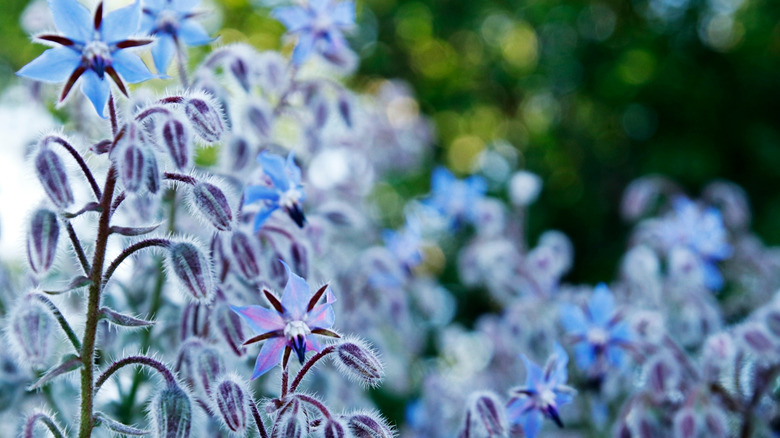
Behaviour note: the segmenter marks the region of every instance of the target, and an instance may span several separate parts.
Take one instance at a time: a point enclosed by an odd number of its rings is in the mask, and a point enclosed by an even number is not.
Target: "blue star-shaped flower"
[[[595,289],[584,312],[580,307],[569,304],[563,304],[560,309],[560,317],[563,327],[575,342],[574,350],[576,363],[581,370],[590,370],[595,363],[603,366],[602,359],[606,358],[609,364],[619,368],[623,362],[623,349],[631,343],[631,338],[628,325],[616,311],[614,298],[608,287],[604,284],[598,284]],[[607,371],[603,368],[595,371],[599,374]]]
[[[258,161],[261,165],[264,173],[268,178],[269,185],[255,185],[247,187],[245,191],[245,203],[264,202],[256,216],[254,223],[254,230],[258,231],[267,218],[275,211],[280,208],[284,209],[297,225],[302,228],[305,223],[305,217],[301,205],[305,198],[305,194],[301,181],[301,169],[295,164],[293,153],[289,153],[287,160],[264,150],[258,157]]]
[[[422,254],[421,250],[422,244],[422,232],[421,227],[416,218],[411,217],[407,217],[406,226],[400,230],[385,230],[382,236],[387,249],[395,256],[401,266],[408,270],[411,270],[422,262]]]
[[[332,337],[340,336],[331,330],[335,320],[335,314],[332,307],[335,299],[328,285],[324,285],[313,294],[305,280],[295,274],[284,264],[289,278],[280,301],[274,294],[267,290],[263,291],[272,308],[255,305],[241,307],[231,306],[232,310],[242,317],[257,335],[243,344],[245,345],[266,340],[258,355],[252,379],[261,376],[281,361],[284,353],[283,367],[285,366],[290,353],[294,350],[302,365],[307,351],[321,351],[322,347],[318,340],[310,335],[315,334]],[[324,295],[325,302],[317,304]]]
[[[123,80],[129,83],[138,83],[155,77],[138,56],[126,49],[149,44],[153,40],[143,39],[129,39],[138,29],[141,13],[139,2],[112,12],[104,17],[102,1],[93,15],[76,0],[48,0],[59,34],[43,34],[36,37],[39,42],[56,45],[18,71],[16,75],[36,80],[53,83],[66,82],[60,96],[60,102],[65,99],[76,82],[81,78],[81,90],[90,100],[98,113],[102,118],[111,90],[106,75],[112,79],[123,94],[128,95]]]
[[[336,56],[348,47],[343,35],[342,31],[355,25],[355,5],[353,1],[315,0],[310,0],[304,6],[291,6],[275,8],[272,12],[272,16],[281,22],[287,28],[289,33],[298,35],[298,40],[292,58],[293,64],[300,65],[308,58],[312,51],[319,53],[327,57]]]
[[[200,14],[192,9],[199,4],[200,0],[144,0],[143,14],[141,22],[141,31],[158,38],[152,50],[152,54],[156,68],[159,73],[164,73],[168,68],[180,41],[189,46],[197,46],[207,44],[214,40],[195,19]]]
[[[485,181],[477,176],[472,176],[462,180],[457,178],[447,169],[443,167],[438,167],[433,170],[431,181],[431,193],[426,203],[437,210],[451,221],[453,226],[457,226],[464,222],[472,222],[475,218],[476,205],[484,198],[487,188]]]
[[[558,407],[571,402],[577,391],[565,384],[568,377],[567,369],[568,357],[565,351],[560,345],[556,344],[554,351],[543,369],[523,355],[521,355],[526,367],[526,379],[525,386],[514,388],[510,391],[511,397],[507,405],[507,418],[513,424],[521,424],[526,437],[535,438],[541,428],[544,416],[551,419],[560,427],[564,427],[558,413]]]

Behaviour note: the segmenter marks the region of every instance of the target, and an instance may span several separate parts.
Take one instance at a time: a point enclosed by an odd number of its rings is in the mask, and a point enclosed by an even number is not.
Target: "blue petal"
[[[172,6],[175,11],[180,12],[189,12],[199,4],[200,4],[201,0],[174,0]]]
[[[590,318],[593,324],[599,327],[606,327],[611,318],[614,316],[615,307],[614,298],[608,287],[605,284],[601,283],[595,287],[594,292],[588,304],[588,310]]]
[[[543,418],[542,414],[536,410],[532,410],[525,415],[525,419],[522,423],[523,430],[525,434],[526,438],[536,438],[537,435],[542,426]]]
[[[630,342],[632,340],[632,336],[630,328],[626,321],[620,321],[613,326],[609,331],[610,340],[611,342],[626,343]]]
[[[111,44],[125,40],[131,36],[138,32],[141,15],[141,10],[140,3],[136,0],[133,4],[116,10],[104,16],[101,25],[100,31],[104,42]]]
[[[573,394],[566,392],[556,392],[555,395],[555,403],[556,407],[560,407],[561,406],[569,403],[573,401]]]
[[[158,12],[163,9],[164,9],[167,3],[167,0],[144,0],[143,8],[148,9],[154,12]]]
[[[704,261],[702,264],[704,271],[704,281],[707,288],[713,291],[718,291],[722,289],[724,284],[724,280],[722,275],[719,270],[715,264],[707,261]]]
[[[595,360],[595,355],[592,346],[587,342],[584,341],[577,344],[573,347],[574,351],[575,360],[577,365],[579,369],[585,371],[589,369],[593,364]]]
[[[622,367],[624,354],[622,349],[617,346],[613,345],[608,345],[606,349],[606,353],[608,361],[612,366],[618,368]]]
[[[294,152],[289,152],[286,161],[286,166],[285,170],[290,178],[292,184],[299,185],[302,177],[301,170],[294,161]]]
[[[190,46],[197,46],[207,44],[215,40],[211,38],[201,24],[194,20],[183,20],[180,24],[178,31],[178,35],[184,43]]]
[[[268,218],[278,207],[278,205],[275,205],[262,209],[256,214],[255,219],[253,226],[253,229],[256,233],[260,229],[262,225]]]
[[[309,8],[314,11],[322,13],[327,11],[326,10],[331,4],[331,0],[309,0]]]
[[[104,111],[110,95],[110,87],[107,81],[99,78],[97,74],[94,70],[89,69],[84,72],[81,78],[81,90],[89,99],[92,103],[96,111],[99,116],[105,118]]]
[[[555,384],[562,384],[566,383],[568,376],[568,372],[567,367],[569,359],[568,355],[561,345],[556,342],[554,346],[554,354],[555,366],[553,378],[549,380]]]
[[[431,178],[431,192],[436,193],[449,190],[449,188],[455,180],[454,175],[446,168],[442,166],[438,166],[433,170]]]
[[[464,180],[469,188],[471,193],[475,195],[484,195],[487,190],[487,184],[485,180],[481,177],[477,176],[472,176]]]
[[[292,62],[296,65],[301,65],[309,56],[314,46],[315,40],[313,35],[309,32],[305,32],[300,34],[297,44],[293,52],[292,58]]]
[[[534,389],[538,387],[539,383],[543,382],[543,371],[537,364],[533,362],[526,356],[521,354],[521,357],[524,362],[526,370],[526,381],[525,386]]]
[[[144,2],[144,10],[150,10],[150,13],[143,12],[142,14],[138,30],[138,33],[144,35],[149,35],[151,36],[156,27],[156,13],[148,6],[148,2]]]
[[[560,304],[559,312],[561,324],[566,332],[571,335],[584,335],[588,329],[588,323],[583,311],[579,306],[572,305],[567,303]]]
[[[251,379],[253,380],[262,375],[278,364],[280,363],[286,342],[286,338],[275,338],[266,340],[259,353]]]
[[[288,314],[288,316],[294,320],[303,320],[307,309],[308,303],[312,296],[312,292],[304,279],[292,272],[288,265],[282,261],[288,276],[288,280],[281,298],[281,302]]]
[[[344,1],[338,3],[333,9],[331,17],[336,25],[343,27],[353,26],[355,22],[355,5],[353,1]]]
[[[156,77],[148,68],[137,54],[126,50],[118,50],[112,54],[112,65],[125,81],[132,84],[148,80]]]
[[[58,30],[71,39],[81,42],[91,41],[93,34],[93,18],[88,9],[76,0],[49,0],[49,4],[55,24]]]
[[[254,305],[240,307],[234,306],[230,306],[232,310],[240,316],[250,327],[256,334],[263,334],[278,330],[283,330],[285,326],[285,322],[279,313],[261,306]]]
[[[165,74],[167,71],[176,49],[176,44],[172,37],[168,34],[158,34],[158,38],[151,51],[155,66],[156,69],[159,74]]]
[[[310,25],[312,17],[308,11],[301,7],[297,6],[292,6],[288,7],[280,7],[273,10],[271,16],[281,22],[288,30],[288,32],[296,32]]]
[[[258,161],[261,165],[263,172],[269,177],[276,188],[282,191],[286,191],[291,185],[287,173],[285,170],[285,160],[280,156],[264,151],[258,156]]]
[[[258,185],[247,187],[245,191],[245,198],[244,200],[245,204],[250,204],[262,200],[278,201],[279,197],[278,191],[274,188]]]
[[[81,63],[81,55],[72,49],[65,47],[57,47],[46,50],[38,57],[20,69],[16,74],[22,77],[46,82],[55,83],[64,82]]]

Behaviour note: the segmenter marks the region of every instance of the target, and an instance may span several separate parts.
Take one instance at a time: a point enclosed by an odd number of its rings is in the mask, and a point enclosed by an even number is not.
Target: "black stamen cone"
[[[288,214],[291,218],[299,227],[299,228],[303,228],[306,221],[303,211],[301,208],[300,204],[296,203],[291,206],[292,207],[287,207],[286,210]]]
[[[303,335],[299,335],[294,338],[293,343],[293,347],[296,353],[298,358],[301,365],[303,365],[305,359],[306,347],[305,337]]]
[[[560,428],[564,428],[564,425],[561,420],[556,408],[553,406],[548,406],[546,409],[547,413],[550,417],[556,424]]]

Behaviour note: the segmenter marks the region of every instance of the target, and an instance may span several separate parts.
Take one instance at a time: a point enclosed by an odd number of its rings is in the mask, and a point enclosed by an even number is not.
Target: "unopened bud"
[[[331,418],[326,421],[318,435],[323,438],[347,438],[349,430],[345,424],[339,419]]]
[[[352,128],[352,111],[351,104],[349,100],[345,95],[340,95],[338,101],[338,110],[341,117],[347,127]]]
[[[34,366],[41,366],[45,364],[52,350],[54,320],[50,312],[38,302],[25,299],[17,310],[10,314],[11,338],[17,345],[18,349],[24,360]]]
[[[266,108],[256,105],[252,105],[247,110],[246,116],[249,124],[260,139],[264,139],[270,136],[271,132],[271,127],[272,121],[270,111]]]
[[[211,307],[205,304],[194,302],[186,305],[182,314],[181,329],[181,340],[183,341],[191,337],[207,338],[209,333],[209,318],[211,314]]]
[[[221,189],[212,184],[204,182],[198,182],[192,188],[192,203],[203,216],[216,228],[221,231],[230,231],[233,217],[231,208],[225,195]]]
[[[186,392],[178,386],[174,385],[168,385],[163,390],[156,394],[152,401],[150,412],[154,420],[153,422],[156,428],[156,436],[162,438],[189,438],[191,433],[192,411],[190,398]]]
[[[251,88],[251,85],[249,79],[249,70],[245,61],[239,57],[236,57],[230,64],[230,70],[232,74],[244,90],[244,91],[249,92]]]
[[[384,375],[384,367],[372,350],[360,340],[353,339],[344,341],[344,342],[338,345],[336,353],[336,362],[341,372],[351,378],[362,383],[372,386],[378,385],[381,381]]]
[[[176,365],[176,369],[179,374],[184,380],[185,383],[190,387],[194,387],[196,383],[196,373],[197,359],[204,344],[197,338],[191,338],[181,344],[178,355]]]
[[[246,139],[237,135],[231,136],[227,143],[226,154],[226,158],[229,164],[228,168],[235,172],[240,171],[247,167],[251,161],[251,147]]]
[[[763,325],[756,322],[744,323],[737,331],[738,335],[737,339],[741,340],[740,344],[744,346],[746,350],[754,354],[759,358],[770,359],[777,357],[777,346],[773,341],[772,337]]]
[[[308,418],[305,411],[298,399],[293,399],[280,410],[274,422],[272,437],[277,438],[302,438],[308,436],[309,432]]]
[[[118,161],[120,178],[125,187],[128,192],[137,193],[141,188],[147,175],[146,165],[147,161],[140,146],[131,144],[124,148],[120,153]]]
[[[352,434],[356,438],[393,438],[395,435],[392,428],[386,422],[378,413],[368,412],[354,414],[348,417],[347,425]]]
[[[55,213],[47,209],[42,208],[35,211],[32,217],[27,242],[27,250],[28,260],[33,271],[37,274],[41,274],[47,272],[51,267],[55,257],[59,233],[59,224]]]
[[[220,352],[211,347],[205,347],[200,352],[197,359],[196,372],[198,383],[207,395],[210,394],[214,383],[225,373],[225,367]]]
[[[226,305],[222,304],[217,307],[216,323],[218,331],[231,349],[237,356],[241,357],[246,353],[246,349],[243,345],[245,338],[240,317]]]
[[[498,399],[494,394],[487,392],[474,394],[468,408],[471,415],[466,417],[470,419],[471,423],[469,428],[471,432],[470,436],[474,438],[506,436],[508,427],[504,413],[504,409]]]
[[[35,157],[35,167],[38,178],[51,201],[60,209],[64,209],[70,206],[74,201],[74,199],[64,165],[56,153],[48,148],[42,148]]]
[[[195,245],[185,242],[179,242],[171,245],[169,249],[169,262],[172,270],[183,287],[189,292],[191,297],[200,302],[208,302],[212,299],[214,292],[214,287],[211,270],[208,261],[204,255]]]
[[[167,149],[177,169],[182,170],[186,170],[191,166],[192,154],[192,146],[190,134],[184,123],[175,118],[170,118],[162,124],[161,132],[163,143]]]
[[[219,283],[224,283],[230,268],[230,260],[225,252],[222,235],[217,233],[213,236],[210,248],[210,256],[213,262]]]
[[[206,99],[192,98],[187,100],[184,107],[185,113],[196,133],[204,140],[209,143],[213,143],[218,141],[225,130],[221,112],[217,106]]]
[[[237,231],[232,234],[230,246],[231,252],[238,268],[241,274],[246,278],[251,280],[259,276],[260,272],[258,260],[257,252],[249,236],[242,232]]]
[[[674,437],[677,438],[694,438],[698,436],[697,418],[694,411],[690,408],[683,408],[676,413],[673,421]]]
[[[299,274],[304,277],[306,277],[308,272],[308,259],[306,247],[298,242],[294,242],[291,247],[291,258],[293,271]]]
[[[677,386],[680,379],[680,371],[678,366],[673,359],[665,355],[659,355],[653,361],[652,359],[647,368],[647,384],[651,393],[657,401],[665,401]]]
[[[161,184],[160,172],[159,169],[156,156],[153,150],[147,149],[144,154],[144,157],[146,161],[144,168],[145,168],[145,181],[146,187],[150,193],[154,194],[159,191]]]
[[[217,412],[228,429],[243,435],[247,427],[247,422],[248,414],[247,409],[248,403],[246,391],[236,382],[230,378],[222,378],[215,386],[212,395],[212,399]]]

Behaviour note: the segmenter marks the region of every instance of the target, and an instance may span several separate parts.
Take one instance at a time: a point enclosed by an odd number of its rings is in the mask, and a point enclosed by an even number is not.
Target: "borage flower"
[[[523,355],[521,355],[526,367],[526,379],[525,386],[514,388],[510,391],[511,397],[507,405],[507,415],[511,424],[521,424],[526,437],[535,438],[541,427],[544,416],[551,419],[560,427],[564,427],[558,413],[558,407],[571,402],[577,391],[565,384],[568,377],[567,368],[568,356],[563,348],[556,343],[553,355],[551,355],[543,369]]]
[[[267,218],[275,211],[280,208],[284,209],[297,225],[302,228],[306,221],[301,205],[305,198],[305,194],[301,182],[301,170],[295,163],[292,151],[285,161],[282,157],[263,151],[258,157],[258,161],[261,165],[264,173],[268,178],[270,185],[255,185],[247,187],[245,191],[245,203],[249,204],[259,201],[263,203],[255,218],[253,230],[258,231]]]
[[[462,180],[457,178],[447,169],[443,167],[438,167],[432,172],[431,183],[431,191],[430,196],[425,202],[451,221],[452,225],[457,227],[463,222],[471,222],[475,217],[476,205],[484,198],[487,187],[485,181],[476,175]]]
[[[627,322],[622,319],[622,315],[616,311],[614,298],[608,287],[604,284],[598,284],[594,290],[585,310],[577,306],[569,304],[562,304],[560,311],[561,324],[575,343],[574,350],[577,366],[583,370],[588,370],[595,365],[602,367],[594,370],[597,376],[606,372],[604,358],[611,366],[620,367],[623,362],[623,350],[629,346],[631,338]]]
[[[355,23],[355,5],[352,1],[314,0],[309,0],[304,6],[296,6],[280,7],[272,10],[272,16],[281,22],[287,28],[289,33],[299,36],[292,58],[293,63],[300,66],[313,51],[321,54],[327,58],[336,58],[342,51],[347,50],[348,46],[341,31],[351,28]]]
[[[335,299],[327,283],[313,294],[305,280],[295,274],[284,264],[289,277],[280,301],[273,293],[264,288],[263,292],[272,308],[255,305],[241,307],[231,306],[232,310],[242,317],[254,332],[259,335],[247,340],[244,345],[266,340],[258,355],[252,379],[261,376],[281,361],[285,368],[291,351],[295,351],[300,363],[304,363],[306,351],[321,351],[322,347],[318,340],[310,335],[314,334],[332,337],[341,337],[331,329],[336,318],[332,306]],[[318,303],[324,295],[326,300],[320,304]]]
[[[144,0],[143,15],[141,22],[141,31],[156,36],[157,40],[151,51],[154,61],[155,67],[159,73],[165,73],[176,51],[182,48],[178,45],[183,43],[189,46],[197,46],[207,44],[213,41],[201,24],[194,19],[203,13],[192,10],[200,0]]]
[[[81,90],[88,97],[100,116],[104,118],[104,110],[110,96],[110,87],[105,76],[109,76],[123,94],[128,95],[124,82],[138,83],[155,77],[138,56],[125,49],[151,44],[151,39],[129,39],[138,29],[141,14],[141,10],[138,2],[103,16],[103,3],[99,3],[93,16],[77,0],[48,0],[59,34],[43,34],[36,37],[39,42],[56,45],[18,71],[16,75],[36,80],[53,83],[66,82],[60,96],[60,103],[65,99],[76,82],[81,78]]]

